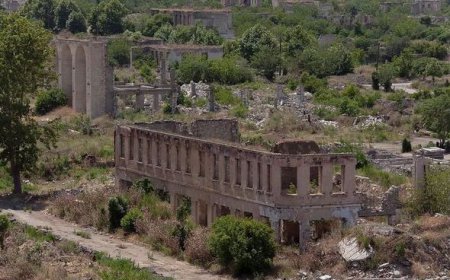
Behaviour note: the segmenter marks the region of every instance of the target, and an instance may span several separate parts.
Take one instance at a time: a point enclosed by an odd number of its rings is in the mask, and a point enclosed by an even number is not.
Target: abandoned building
[[[161,13],[170,14],[172,17],[172,21],[174,25],[195,25],[199,22],[207,28],[215,29],[221,36],[227,39],[231,39],[234,38],[234,35],[232,27],[232,15],[230,10],[226,9],[191,9],[187,8],[181,9],[151,9],[151,14],[156,14]]]
[[[441,0],[414,0],[411,6],[411,12],[413,15],[428,14],[432,14],[437,13],[441,11],[442,5]]]
[[[56,70],[58,74],[59,82],[59,86],[64,92],[68,99],[68,104],[77,112],[85,114],[93,118],[112,113],[113,107],[113,69],[109,64],[107,60],[107,38],[97,38],[81,39],[62,36],[56,36],[53,41],[56,51]]]
[[[223,57],[223,46],[212,46],[194,45],[160,44],[156,45],[151,45],[147,46],[148,50],[152,55],[155,60],[157,65],[160,72],[162,83],[165,84],[167,79],[169,65],[174,62],[179,62],[185,55],[190,54],[202,55],[209,59],[219,58]]]
[[[229,214],[255,218],[267,222],[275,231],[278,241],[299,243],[301,247],[322,224],[331,221],[349,225],[355,224],[358,213],[362,208],[362,198],[355,190],[355,173],[356,159],[350,154],[285,154],[265,151],[242,146],[238,143],[239,135],[236,120],[200,120],[188,125],[171,121],[148,124],[118,125],[115,132],[115,155],[117,184],[122,187],[127,186],[138,179],[149,178],[157,188],[168,192],[172,206],[176,207],[183,196],[191,199],[193,221],[201,225],[210,226],[217,217]],[[294,151],[281,146],[278,151]]]
[[[0,0],[0,7],[3,7],[6,11],[13,12],[18,10],[25,4],[26,0]]]
[[[222,6],[227,7],[235,6],[246,7],[259,7],[261,4],[261,0],[221,0],[221,2]]]

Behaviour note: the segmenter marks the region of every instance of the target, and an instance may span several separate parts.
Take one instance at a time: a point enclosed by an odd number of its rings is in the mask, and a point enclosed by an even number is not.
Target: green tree
[[[170,15],[166,14],[158,13],[152,17],[147,21],[143,30],[143,35],[151,37],[153,37],[158,30],[164,25],[169,24],[167,25],[172,25],[172,18]]]
[[[55,10],[56,2],[53,0],[29,0],[24,6],[21,13],[27,17],[41,21],[46,29],[51,30],[55,29]]]
[[[288,29],[286,32],[286,44],[287,52],[289,56],[295,56],[299,52],[303,51],[306,48],[317,43],[313,35],[309,33],[305,27],[300,25],[298,25],[293,28]]]
[[[44,86],[53,76],[53,53],[50,46],[51,34],[36,24],[17,14],[0,15],[0,136],[0,164],[8,164],[14,184],[14,193],[22,193],[21,172],[31,170],[36,164],[40,150],[39,142],[43,143],[48,149],[54,144],[55,134],[49,127],[41,126],[31,117],[30,97],[37,93],[39,87]]]
[[[252,56],[251,61],[251,66],[258,70],[262,76],[266,77],[268,80],[273,81],[276,72],[281,65],[281,59],[278,53],[273,49],[264,48]]]
[[[422,117],[423,125],[429,130],[437,134],[437,135],[440,140],[440,146],[443,147],[450,134],[450,94],[443,94],[438,96],[424,101],[419,107],[419,111]]]
[[[55,9],[55,19],[56,29],[61,30],[66,28],[67,22],[71,13],[80,11],[77,5],[70,0],[61,0],[58,4]]]
[[[184,57],[183,57],[179,65],[178,72],[178,76],[180,81],[184,83],[188,83],[191,81],[197,82],[205,80],[206,76],[208,72],[209,66],[208,60],[204,57],[199,55],[189,55]]]
[[[191,40],[192,43],[200,45],[221,45],[224,41],[222,37],[218,34],[218,32],[212,29],[208,29],[204,26],[201,24],[197,24],[193,29]]]
[[[75,34],[75,33],[86,32],[87,30],[87,25],[86,20],[84,16],[81,12],[77,11],[75,11],[70,14],[66,24],[66,28],[71,32]]]
[[[276,48],[276,43],[271,33],[266,28],[261,25],[257,24],[251,28],[246,31],[243,35],[239,43],[239,47],[241,55],[246,59],[250,61],[251,57],[265,47],[271,49]]]
[[[442,65],[441,62],[436,59],[431,59],[427,65],[426,64],[425,72],[427,76],[431,76],[433,84],[435,83],[435,77],[440,77],[444,74],[444,70]]]
[[[271,266],[273,257],[275,256],[275,243],[272,229],[267,225],[261,222],[251,219],[242,219],[231,216],[225,216],[218,219],[213,225],[211,234],[209,240],[209,246],[213,254],[217,256],[220,262],[223,266],[230,267],[237,273],[260,273],[267,269]]]
[[[91,32],[98,35],[108,35],[122,33],[124,30],[124,24],[123,17],[127,14],[127,10],[125,6],[118,0],[104,0],[93,10],[89,19],[89,23],[91,28]]]
[[[390,64],[384,64],[379,67],[378,74],[379,83],[384,87],[384,92],[388,92],[392,90],[392,79],[393,79],[395,75],[395,71],[394,67]]]
[[[189,221],[189,216],[191,212],[191,203],[190,199],[184,198],[182,201],[181,205],[177,208],[176,213],[176,217],[178,224],[177,224],[173,234],[178,238],[179,247],[183,252],[185,249],[185,244],[192,230],[192,225]]]

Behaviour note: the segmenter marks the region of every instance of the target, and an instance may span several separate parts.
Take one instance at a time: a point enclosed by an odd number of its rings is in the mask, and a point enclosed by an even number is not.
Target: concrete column
[[[157,164],[157,152],[158,146],[157,148],[157,143],[156,139],[152,137],[151,140],[151,144],[152,142],[151,146],[152,152],[151,150],[152,163],[155,167]]]
[[[355,177],[356,175],[356,159],[353,160],[349,162],[346,162],[344,169],[344,173],[343,190],[347,195],[353,195],[355,191],[356,185]]]
[[[169,147],[170,154],[171,170],[176,170],[177,162],[178,159],[176,153],[176,145],[175,141],[170,141],[170,149]]]
[[[234,157],[230,157],[229,159],[230,175],[230,186],[232,186],[233,187],[236,183],[236,175],[237,177],[236,170],[236,159]]]
[[[154,93],[156,94],[153,94],[153,110],[155,111],[159,111],[160,105],[159,107],[160,98],[158,93]]]
[[[124,136],[124,156],[126,164],[128,164],[130,156],[130,131],[128,130],[123,134]]]
[[[148,138],[146,137],[142,137],[142,146],[143,144],[142,153],[143,153],[142,157],[142,161],[144,164],[148,164],[148,153],[149,155],[147,142]]]
[[[167,154],[166,143],[165,141],[161,142],[160,143],[160,149],[161,163],[161,167],[164,169],[168,168],[167,167],[167,162],[169,159],[169,155]]]
[[[268,170],[267,166],[267,162],[263,161],[261,163],[261,172],[260,177],[261,183],[261,187],[264,193],[268,191],[268,183],[267,178],[268,178],[267,174]]]
[[[322,175],[319,171],[319,176],[321,175],[321,179],[320,177],[319,181],[321,184],[321,192],[326,195],[331,195],[332,191],[333,183],[333,166],[332,164],[327,162],[327,163],[322,162]]]
[[[258,189],[259,183],[259,178],[258,165],[258,161],[256,160],[252,160],[251,165],[252,163],[252,188],[256,191]]]
[[[214,164],[215,166],[214,159],[214,154],[210,152],[206,152],[205,150],[205,175],[206,181],[209,186],[212,186],[212,182],[214,173]]]
[[[215,206],[217,206],[213,203],[209,203],[207,206],[207,226],[210,227],[211,227],[214,221],[215,217],[215,210],[216,212]]]
[[[271,186],[274,197],[280,197],[281,195],[281,168],[278,162],[274,162],[271,167]]]
[[[170,199],[170,204],[173,211],[176,211],[177,205],[177,197],[176,193],[171,192],[169,193]]]
[[[241,185],[243,188],[247,187],[247,188],[251,186],[248,186],[248,174],[249,170],[248,169],[247,161],[244,157],[242,160],[241,158]]]
[[[208,96],[209,110],[210,112],[214,112],[215,110],[215,95],[212,88],[210,88],[208,92]]]
[[[134,138],[133,141],[134,148],[133,149],[133,160],[136,162],[138,162],[139,156],[139,138],[137,134],[137,131],[136,131],[130,136]]]
[[[219,183],[221,191],[222,193],[224,186],[223,186],[225,179],[225,162],[224,155],[222,154],[218,154],[218,169]]]
[[[305,220],[300,222],[299,223],[299,246],[301,251],[305,251],[305,250],[307,246],[307,242],[309,242],[311,238],[310,223],[310,221],[309,220]]]
[[[270,225],[274,232],[275,236],[276,243],[281,241],[280,224],[280,220],[278,219],[270,219]]]
[[[192,80],[190,84],[191,88],[191,96],[192,98],[197,97],[196,89],[196,85]]]
[[[180,151],[180,156],[179,161],[180,159],[180,164],[181,172],[183,172],[183,174],[186,170],[186,142],[182,141],[180,141],[179,146]]]
[[[200,168],[199,155],[199,149],[196,145],[192,145],[191,148],[191,158],[189,162],[190,164],[192,175],[194,177],[198,177],[199,175]]]
[[[302,161],[301,160],[300,166],[297,167],[297,194],[302,197],[305,197],[309,195],[310,191],[310,184],[309,186],[310,180],[310,166]]]
[[[144,109],[144,105],[145,99],[144,93],[143,95],[140,89],[136,95],[136,101],[135,108],[136,110],[140,110]]]

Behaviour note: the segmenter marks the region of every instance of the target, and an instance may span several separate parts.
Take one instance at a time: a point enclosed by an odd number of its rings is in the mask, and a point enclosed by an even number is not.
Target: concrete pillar
[[[310,221],[309,220],[305,220],[300,222],[299,223],[299,246],[301,251],[305,251],[307,246],[307,243],[310,241],[311,237]]]
[[[154,93],[156,94],[153,94],[153,110],[155,111],[159,111],[159,109],[160,105],[159,107],[160,98],[158,93]]]
[[[163,170],[167,168],[167,164],[168,160],[170,160],[168,153],[167,155],[166,143],[167,142],[163,141],[161,142],[160,143],[160,151],[161,161],[161,165],[163,169]]]
[[[281,195],[281,169],[280,165],[276,162],[271,166],[271,186],[272,192],[274,197],[280,197]]]
[[[224,185],[223,187],[223,185],[225,181],[225,159],[223,154],[218,154],[218,169],[219,183],[221,192],[223,192]]]
[[[172,67],[170,70],[170,81],[171,87],[170,96],[171,108],[171,112],[173,115],[176,111],[177,106],[178,90],[177,92],[176,78],[175,69]]]
[[[355,191],[356,185],[355,177],[356,175],[356,159],[351,160],[353,161],[347,161],[344,168],[344,174],[343,179],[344,177],[343,186],[343,192],[344,192],[348,195],[353,195]]]
[[[230,177],[230,186],[234,186],[236,183],[236,159],[232,157],[229,158]]]
[[[154,166],[156,166],[158,161],[157,160],[157,153],[158,155],[157,148],[158,150],[156,138],[153,137],[149,140],[151,140],[151,152],[152,162]]]
[[[298,165],[297,170],[297,194],[302,197],[305,197],[309,195],[310,191],[310,184],[309,186],[310,180],[310,166],[306,164],[303,162],[301,162],[299,167]]]
[[[133,160],[137,162],[139,158],[139,145],[138,147],[139,142],[139,138],[137,134],[137,131],[133,132],[135,133],[132,133],[131,137],[133,137],[133,146],[134,144],[133,151]]]
[[[275,240],[276,242],[280,242],[281,241],[280,226],[280,220],[278,219],[270,219],[270,225],[274,232],[275,236]]]
[[[142,156],[142,161],[144,164],[148,164],[148,153],[149,155],[147,141],[148,138],[144,137],[142,137],[142,146],[143,144],[142,151],[143,155]]]
[[[210,227],[211,227],[215,219],[215,217],[216,205],[213,203],[209,203],[207,206],[207,226]]]
[[[180,141],[179,146],[180,152],[180,156],[179,161],[180,159],[180,164],[181,172],[183,172],[183,174],[186,170],[186,142],[184,141]]]
[[[170,166],[172,171],[176,170],[177,164],[177,160],[178,160],[176,152],[176,145],[175,141],[170,141],[170,149],[169,147],[170,154],[170,158],[171,166]]]
[[[136,95],[136,99],[135,110],[140,110],[144,109],[144,107],[145,97],[143,93],[139,90],[137,94]]]
[[[251,187],[248,184],[248,171],[249,173],[247,159],[243,158],[241,160],[241,183],[242,187],[246,188]]]
[[[259,183],[259,178],[258,165],[258,161],[256,160],[252,160],[251,165],[252,163],[252,185],[251,187],[256,191],[258,189]]]
[[[268,183],[269,183],[267,179],[268,179],[268,174],[267,176],[268,168],[267,163],[264,161],[262,161],[261,164],[261,172],[260,177],[261,183],[261,187],[263,191],[264,192],[268,192]]]
[[[198,177],[199,175],[200,168],[199,155],[199,150],[198,146],[194,145],[192,145],[191,148],[191,154],[190,165],[193,178],[194,177]]]

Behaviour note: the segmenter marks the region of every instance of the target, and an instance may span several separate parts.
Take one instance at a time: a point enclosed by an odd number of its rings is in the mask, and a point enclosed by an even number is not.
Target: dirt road
[[[112,257],[119,257],[129,259],[133,261],[140,267],[147,268],[160,275],[176,279],[191,280],[227,279],[227,277],[212,274],[209,272],[200,268],[164,255],[158,252],[149,250],[148,248],[131,243],[122,241],[102,233],[95,232],[94,230],[83,228],[75,224],[72,224],[40,211],[27,211],[8,209],[2,209],[2,213],[10,213],[20,222],[35,227],[43,227],[51,231],[54,235],[67,240],[71,240],[78,243],[82,246],[91,250],[104,252]],[[90,239],[83,238],[75,234],[76,230],[90,233]]]

